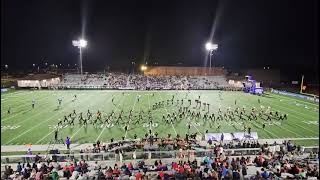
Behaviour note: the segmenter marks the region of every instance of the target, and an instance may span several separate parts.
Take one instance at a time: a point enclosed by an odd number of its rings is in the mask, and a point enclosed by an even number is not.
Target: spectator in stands
[[[267,179],[269,177],[269,173],[263,168],[261,170],[262,173],[261,174],[262,178]]]
[[[19,161],[17,167],[17,172],[20,174],[22,170],[22,167]]]
[[[4,176],[3,175],[4,179],[8,179],[10,175],[14,174],[13,173],[13,168],[12,170],[11,166],[9,166],[5,165],[5,169]]]
[[[20,163],[17,166],[17,174],[14,173],[11,167],[5,166],[5,171],[1,179],[11,178],[12,179],[27,178],[42,179],[41,176],[45,177],[48,173],[54,179],[58,179],[58,176],[73,179],[94,179],[113,179],[116,177],[127,179],[142,179],[143,177],[150,178],[151,171],[158,171],[154,173],[161,179],[165,179],[169,176],[179,179],[242,179],[243,177],[250,178],[251,174],[248,175],[247,166],[261,166],[257,164],[252,163],[250,157],[233,158],[223,152],[214,159],[210,156],[205,157],[199,166],[196,161],[190,162],[181,161],[177,162],[162,162],[158,160],[150,166],[143,161],[139,161],[121,165],[121,168],[115,163],[113,170],[110,166],[102,167],[98,162],[92,163],[88,163],[82,159],[80,162],[62,164],[52,160],[52,161],[45,162],[41,159],[38,163],[33,163],[32,166],[28,163],[26,166],[22,165],[21,175],[19,175],[18,167]],[[302,155],[292,153],[297,151],[296,149],[289,153],[279,152],[270,153],[267,148],[264,152],[260,152],[255,161],[260,162],[262,156],[264,161],[263,161],[261,171],[257,171],[257,174],[250,179],[270,179],[276,176],[281,178],[281,173],[288,173],[288,178],[299,178],[306,179],[310,177],[319,177],[319,165],[315,164],[310,161],[297,161],[294,159]],[[311,154],[312,158],[318,159]],[[287,154],[291,156],[283,156]]]
[[[136,180],[142,180],[143,175],[141,174],[140,170],[135,174]]]
[[[259,180],[263,178],[262,177],[259,171],[256,171],[256,175],[252,178],[255,180]]]
[[[162,180],[164,179],[165,174],[162,169],[159,173],[159,178]]]

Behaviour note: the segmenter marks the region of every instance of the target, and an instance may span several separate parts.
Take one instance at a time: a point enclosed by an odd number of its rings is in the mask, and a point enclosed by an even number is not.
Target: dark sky
[[[26,68],[32,65],[46,62],[51,63],[74,64],[78,62],[78,49],[72,46],[71,41],[81,36],[82,30],[89,46],[84,50],[83,62],[86,70],[102,70],[106,65],[129,67],[133,57],[138,64],[147,59],[148,63],[157,62],[161,65],[173,65],[179,63],[186,66],[203,66],[207,55],[204,44],[210,39],[210,35],[214,28],[213,41],[219,44],[219,48],[213,56],[213,64],[231,68],[246,67],[261,67],[269,65],[273,68],[282,68],[288,66],[292,69],[301,69],[316,72],[318,69],[317,0],[233,0],[222,0],[218,1],[210,0],[138,0],[117,1],[93,0],[88,1],[74,0],[2,0],[1,29],[1,65],[8,64],[10,68]]]

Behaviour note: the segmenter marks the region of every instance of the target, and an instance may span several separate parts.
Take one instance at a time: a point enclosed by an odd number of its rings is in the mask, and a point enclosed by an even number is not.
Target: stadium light
[[[211,67],[211,56],[213,55],[213,51],[218,49],[218,44],[214,44],[210,42],[207,42],[205,46],[208,51],[209,51],[210,59],[210,69]]]
[[[147,70],[147,66],[143,65],[141,67],[141,71],[143,71]]]
[[[134,74],[134,70],[135,66],[136,63],[133,61],[131,62],[132,66],[132,74]]]
[[[83,74],[82,61],[82,48],[85,48],[87,45],[87,41],[83,39],[78,39],[80,40],[73,40],[72,42],[73,46],[77,47],[79,48],[80,56],[80,71],[81,75]]]
[[[80,47],[86,47],[87,45],[87,41],[83,39],[80,39],[79,42]]]

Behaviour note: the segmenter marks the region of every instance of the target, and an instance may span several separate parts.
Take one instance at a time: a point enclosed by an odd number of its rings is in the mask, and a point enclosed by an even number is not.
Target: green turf
[[[88,109],[95,113],[98,110],[109,114],[113,109],[117,115],[122,108],[126,116],[131,108],[137,113],[142,109],[146,112],[149,107],[153,104],[160,101],[165,101],[175,95],[179,100],[186,97],[187,91],[120,91],[86,90],[50,91],[46,90],[36,91],[16,91],[9,93],[1,94],[1,145],[42,144],[48,144],[53,137],[53,129],[49,129],[49,125],[56,125],[59,120],[73,111],[81,112],[85,115]],[[211,91],[191,91],[187,98],[192,100],[192,108],[195,104],[194,101],[200,94],[202,102],[210,103],[210,111],[216,113],[219,107],[225,112],[227,107],[235,108],[235,98],[237,101],[237,106],[245,106],[248,112],[253,106],[257,108],[261,105],[265,107],[270,106],[273,111],[288,114],[288,119],[281,124],[275,125],[268,125],[263,131],[262,126],[263,120],[253,121],[246,122],[253,129],[250,131],[257,131],[259,138],[319,138],[319,105],[311,102],[284,96],[272,94],[262,97],[241,93],[243,92],[223,92],[222,95],[223,100],[220,100],[218,91]],[[142,127],[142,124],[136,125],[130,124],[127,136],[123,128],[124,125],[116,125],[111,128],[95,128],[92,124],[86,127],[79,125],[76,120],[76,126],[64,128],[59,134],[64,138],[67,136],[72,137],[72,143],[92,143],[99,139],[103,142],[109,142],[110,138],[121,139],[122,135],[131,139],[135,133],[142,138],[149,129]],[[165,136],[169,133],[175,136],[176,132],[182,136],[188,132],[185,119],[176,124],[172,125],[167,125],[162,122],[162,115],[170,112],[177,111],[177,106],[175,101],[172,105],[152,111],[154,121],[158,121],[158,126],[152,131],[157,131],[160,136]],[[217,123],[210,128],[208,122],[204,122],[199,119],[200,126],[191,128],[191,133],[199,132],[204,133],[207,129],[211,132],[218,132]],[[239,124],[232,125],[228,122],[222,121],[220,132],[239,132],[243,131],[243,126]],[[59,97],[63,97],[62,107],[57,110],[58,100]],[[36,101],[36,105],[35,109],[30,108],[33,97]],[[12,110],[11,114],[7,114],[8,106],[12,106]],[[76,101],[72,102],[74,93],[79,97]],[[140,103],[136,101],[136,95],[141,95]],[[114,103],[118,106],[114,106],[111,102],[113,95],[115,98]],[[261,103],[257,104],[260,97]]]

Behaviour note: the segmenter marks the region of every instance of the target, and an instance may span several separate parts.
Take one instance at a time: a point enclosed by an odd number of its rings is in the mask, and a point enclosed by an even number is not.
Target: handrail
[[[84,156],[88,155],[92,156],[107,155],[113,155],[116,153],[112,152],[101,152],[99,153],[80,153],[60,154],[49,154],[50,156],[54,155],[58,157],[69,156]],[[134,153],[139,154],[145,154],[150,152],[152,154],[163,154],[167,153],[169,154],[176,153],[180,153],[179,149],[174,151],[137,151]],[[238,148],[236,149],[225,149],[222,151],[227,152],[255,151],[259,151],[262,149],[260,148]],[[7,156],[1,156],[1,160],[3,158],[25,158],[23,157],[33,158],[37,156],[35,155],[9,155]],[[204,149],[200,150],[183,150],[183,152],[194,152],[198,153],[205,152],[213,152],[213,149]],[[317,146],[311,146],[303,148],[306,150],[307,149],[319,149],[319,147]],[[122,154],[131,154],[135,152],[133,152],[125,152]],[[49,155],[40,155],[42,154],[38,155],[41,157],[45,157]]]
[[[103,155],[116,154],[113,152],[101,152],[99,153],[79,153],[61,154],[49,154],[49,155],[62,156],[72,156],[91,155],[93,156],[98,155]],[[135,153],[138,154],[142,154],[149,153],[149,152],[153,154],[166,153],[179,153],[179,150],[174,150],[176,151],[136,151]],[[252,151],[256,150],[257,151],[262,149],[260,148],[240,148],[236,149],[225,149],[223,150],[224,152],[228,151],[232,152],[230,151]],[[36,157],[36,155],[11,155],[7,156],[1,156],[1,158],[12,157],[30,157],[28,158]],[[212,149],[205,149],[201,150],[184,150],[184,152],[211,152],[214,150]],[[128,153],[133,153],[135,152],[124,152],[124,154]],[[44,157],[48,155],[46,155],[38,155]]]

